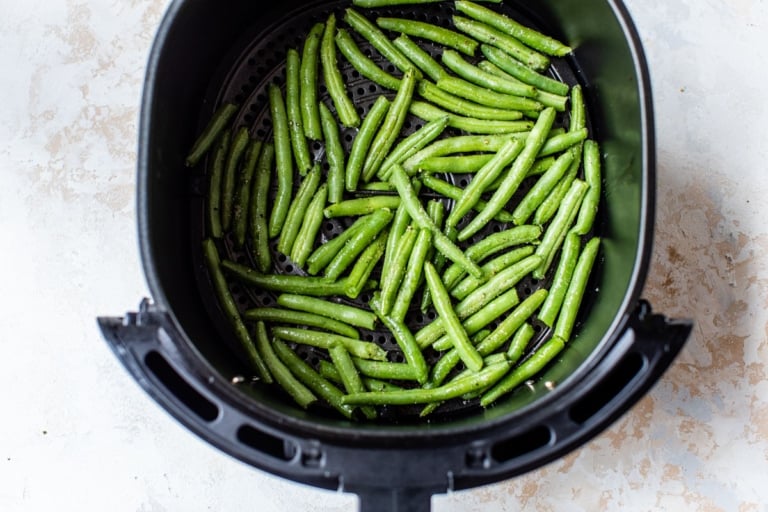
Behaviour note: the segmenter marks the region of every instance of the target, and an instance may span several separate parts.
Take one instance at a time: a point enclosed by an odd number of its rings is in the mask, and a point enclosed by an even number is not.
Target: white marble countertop
[[[147,52],[167,0],[31,0],[23,2],[0,1],[0,68],[3,74],[0,114],[0,348],[0,511],[90,511],[133,512],[239,510],[353,510],[355,497],[312,489],[256,471],[211,448],[176,423],[140,390],[103,342],[94,322],[98,314],[123,314],[148,294],[137,252],[134,202],[137,112]],[[761,0],[626,0],[647,51],[653,80],[658,136],[658,218],[653,263],[645,295],[659,312],[697,320],[688,345],[658,385],[629,413],[592,442],[560,460],[515,480],[433,498],[435,511],[537,510],[542,511],[700,511],[751,512],[768,510],[768,259],[768,172],[768,109],[765,94],[768,81],[768,2]]]

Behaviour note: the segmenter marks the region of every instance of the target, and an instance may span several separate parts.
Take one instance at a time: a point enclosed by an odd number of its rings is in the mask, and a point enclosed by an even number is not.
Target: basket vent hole
[[[211,422],[217,419],[219,415],[219,409],[215,404],[206,398],[196,390],[175,370],[161,354],[155,351],[149,351],[145,357],[145,363],[147,367],[166,389],[174,395],[176,399],[181,402],[198,417],[206,422]]]
[[[237,431],[237,439],[243,444],[251,448],[274,458],[285,461],[289,461],[293,459],[297,452],[297,448],[294,443],[277,437],[259,430],[247,425],[243,425]]]
[[[553,436],[550,429],[542,425],[540,425],[520,434],[495,443],[491,450],[491,455],[494,460],[501,463],[514,459],[548,445],[552,440]]]

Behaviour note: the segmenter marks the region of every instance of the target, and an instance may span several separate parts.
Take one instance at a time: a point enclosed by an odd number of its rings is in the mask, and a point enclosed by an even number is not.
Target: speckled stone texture
[[[0,0],[0,62],[3,95],[0,110],[0,348],[0,511],[99,511],[130,512],[256,510],[260,512],[353,510],[357,498],[298,485],[258,472],[216,451],[183,429],[144,395],[111,354],[96,329],[95,316],[132,310],[147,293],[137,251],[134,204],[137,113],[147,52],[167,2],[152,0],[31,0],[23,2]],[[768,113],[764,96],[768,79],[768,2],[761,0],[626,0],[647,50],[653,81],[658,137],[658,191],[656,245],[645,295],[660,312],[697,321],[690,342],[661,382],[629,413],[588,445],[541,469],[514,480],[433,498],[434,511],[667,511],[752,512],[768,510],[768,262],[768,173]]]

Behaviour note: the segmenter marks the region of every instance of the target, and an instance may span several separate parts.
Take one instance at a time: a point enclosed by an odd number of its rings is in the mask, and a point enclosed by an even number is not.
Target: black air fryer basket
[[[223,451],[260,469],[306,484],[360,494],[362,510],[428,510],[431,494],[473,487],[513,477],[560,457],[594,437],[638,401],[670,365],[690,333],[691,324],[658,316],[640,297],[650,259],[654,217],[655,155],[650,83],[640,41],[620,0],[541,0],[534,3],[508,0],[494,7],[575,47],[573,55],[553,61],[554,73],[565,82],[583,84],[592,136],[600,143],[603,155],[603,199],[595,233],[602,238],[601,260],[593,272],[574,338],[556,362],[534,381],[485,409],[474,406],[449,408],[427,423],[407,415],[374,422],[349,422],[318,410],[304,411],[274,390],[252,382],[236,350],[227,341],[230,332],[216,302],[199,250],[204,234],[203,208],[206,184],[204,170],[190,171],[183,161],[196,135],[221,101],[236,101],[243,106],[234,124],[250,126],[254,135],[268,135],[266,84],[281,76],[286,48],[299,46],[311,26],[336,11],[338,18],[349,2],[285,0],[280,2],[177,0],[171,4],[157,34],[148,65],[139,131],[138,216],[141,255],[153,300],[143,300],[137,313],[99,319],[101,329],[118,357],[146,392],[183,424]],[[409,17],[416,11],[425,20],[442,24],[452,15],[452,1],[417,7],[405,6],[377,11],[387,15]],[[381,92],[347,68],[345,75],[355,102],[365,110]],[[261,303],[268,294],[243,288],[232,290],[242,303]],[[248,258],[225,240],[222,250],[233,260]],[[322,236],[332,238],[344,226],[326,222]],[[279,272],[296,272],[287,261],[276,260]],[[384,335],[374,337],[386,346],[393,342]],[[529,291],[538,283],[521,283]]]

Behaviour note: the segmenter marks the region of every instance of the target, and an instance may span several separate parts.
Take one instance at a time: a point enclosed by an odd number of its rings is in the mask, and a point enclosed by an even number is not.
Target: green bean
[[[382,69],[360,49],[347,30],[341,28],[337,31],[336,38],[336,42],[337,46],[341,52],[350,63],[362,76],[383,87],[393,90],[397,90],[400,85],[400,79],[393,76]]]
[[[381,271],[381,276],[386,276],[390,274],[389,270],[392,264],[392,260],[397,252],[399,245],[399,241],[408,226],[410,222],[410,216],[406,208],[401,206],[396,210],[386,244],[385,248],[384,259]],[[382,286],[385,284],[382,282]]]
[[[448,383],[442,386],[430,389],[408,389],[400,391],[372,392],[349,394],[343,397],[342,402],[349,405],[406,405],[424,403],[438,402],[456,398],[478,389],[483,389],[499,381],[509,370],[510,366],[508,362],[504,361],[487,367],[469,377]]]
[[[543,91],[562,96],[568,94],[569,90],[568,85],[538,73],[529,67],[524,65],[507,53],[491,45],[483,44],[481,50],[484,56],[492,63],[500,69],[522,82]]]
[[[409,111],[409,107],[417,84],[417,79],[413,68],[404,73],[400,89],[399,89],[375,137],[371,143],[363,168],[363,181],[369,182],[379,170],[383,162],[400,133]]]
[[[261,321],[257,323],[256,334],[256,346],[258,350],[263,356],[265,363],[275,380],[294,400],[299,406],[305,409],[317,401],[317,397],[293,375],[286,365],[279,359],[270,342],[265,324]]]
[[[310,313],[286,309],[266,307],[257,307],[245,311],[243,315],[244,320],[255,322],[267,322],[283,324],[291,324],[304,325],[319,328],[345,336],[350,338],[359,339],[359,333],[355,328],[337,320]]]
[[[318,80],[319,48],[325,26],[321,21],[313,26],[304,42],[301,59],[300,74],[300,110],[304,135],[313,140],[322,140],[323,136],[318,99]]]
[[[309,365],[305,362],[283,342],[275,340],[273,344],[276,354],[296,378],[327,402],[344,416],[351,419],[353,415],[354,409],[347,405],[341,403],[344,393],[334,385],[318,373]]]
[[[305,215],[295,239],[290,254],[290,259],[300,268],[304,268],[307,260],[311,253],[323,221],[322,212],[328,197],[328,185],[323,183],[317,191],[307,207]]]
[[[581,85],[577,84],[571,88],[571,109],[569,131],[576,131],[586,127],[586,108]]]
[[[352,0],[352,4],[359,7],[368,8],[395,6],[411,4],[418,5],[434,3],[443,1],[445,0]],[[502,0],[477,0],[475,1],[494,3],[501,3]]]
[[[374,329],[376,322],[376,316],[372,313],[357,307],[342,304],[319,298],[295,294],[281,294],[277,299],[277,303],[281,306],[292,309],[320,315],[325,317],[339,320],[347,324],[370,330]]]
[[[245,244],[249,213],[249,207],[251,199],[251,184],[261,151],[263,141],[251,140],[244,156],[245,162],[240,177],[239,183],[236,190],[233,214],[235,240],[237,247],[243,247]]]
[[[530,323],[526,322],[516,331],[511,341],[506,354],[510,364],[514,364],[522,357],[523,353],[530,343],[536,332],[534,328]]]
[[[387,391],[402,390],[404,387],[386,381],[369,377],[363,377],[362,379],[365,386],[367,390],[372,391]]]
[[[421,179],[425,186],[447,197],[458,201],[462,196],[463,192],[461,188],[429,175],[421,176]],[[510,213],[503,210],[496,215],[495,220],[506,223],[512,221],[512,217]],[[478,200],[476,204],[472,207],[477,211],[481,211],[486,207],[486,202],[482,200]]]
[[[537,93],[536,89],[531,85],[524,84],[517,80],[509,80],[493,74],[486,71],[477,66],[470,64],[456,52],[451,50],[445,50],[442,56],[442,62],[450,69],[460,77],[479,86],[485,87],[494,91],[513,95],[534,98]]]
[[[372,192],[395,192],[396,190],[393,185],[386,181],[371,181],[373,182],[366,183],[359,187],[359,191]]]
[[[317,163],[302,181],[290,206],[277,246],[277,250],[286,255],[290,254],[304,218],[309,204],[312,200],[319,186],[321,177],[321,166]]]
[[[390,167],[394,164],[400,164],[422,149],[428,144],[440,136],[449,123],[448,116],[430,121],[415,132],[403,139],[389,154],[382,164],[378,176],[384,180],[388,179]]]
[[[446,28],[427,23],[409,19],[380,17],[375,21],[380,28],[428,40],[460,51],[468,55],[473,56],[479,43],[473,39]]]
[[[369,217],[365,216],[358,219],[347,229],[333,239],[321,244],[307,259],[308,266],[307,271],[314,276],[327,266],[351,237],[361,230],[364,225],[369,222]]]
[[[510,164],[521,152],[526,145],[518,139],[511,138],[494,156],[484,167],[480,169],[465,189],[462,197],[455,204],[446,222],[450,227],[455,227],[466,213],[468,213],[475,205],[489,184],[495,180],[506,166]],[[498,210],[494,215],[498,214]]]
[[[272,376],[262,356],[259,352],[240,316],[237,305],[230,292],[221,269],[222,264],[215,243],[210,239],[204,239],[203,244],[203,253],[208,272],[221,307],[234,334],[246,356],[248,361],[263,382],[268,383],[273,382]]]
[[[376,237],[389,223],[392,217],[391,211],[386,209],[381,209],[374,212],[367,217],[368,220],[359,231],[353,235],[331,261],[325,269],[325,277],[332,280],[338,279],[341,275]]]
[[[432,237],[431,232],[427,229],[420,229],[409,258],[406,268],[406,272],[391,309],[390,316],[397,321],[403,322],[413,298],[420,284],[424,263],[427,259],[431,246]]]
[[[334,365],[337,369],[343,385],[347,393],[358,393],[367,391],[365,387],[350,355],[344,346],[340,344],[335,344],[328,350]],[[361,410],[367,419],[375,419],[377,414],[374,408],[369,406],[362,406]]]
[[[408,226],[403,234],[399,237],[396,249],[396,254],[391,258],[387,273],[382,275],[381,284],[380,311],[384,315],[389,315],[398,293],[412,251],[418,235],[418,229],[413,226]]]
[[[414,68],[413,64],[398,50],[384,33],[364,16],[351,8],[347,8],[345,11],[344,21],[346,22],[364,38],[390,62],[402,72],[405,73],[410,69]],[[415,70],[418,78],[421,79],[421,73]]]
[[[194,167],[208,150],[214,145],[234,114],[238,111],[239,106],[232,103],[225,103],[218,108],[214,113],[206,126],[194,143],[190,152],[186,158],[185,163],[187,167]]]
[[[373,378],[380,379],[388,379],[400,381],[417,381],[420,377],[417,373],[416,368],[407,363],[396,363],[385,361],[376,361],[360,358],[353,357],[356,366],[362,375]]]
[[[275,291],[283,293],[300,293],[315,296],[323,296],[344,295],[346,283],[344,279],[337,281],[331,281],[325,278],[290,275],[263,274],[247,267],[228,260],[222,260],[222,268],[236,279],[244,284],[250,285],[265,290]]]
[[[345,186],[348,191],[356,190],[362,172],[366,157],[368,153],[373,140],[390,107],[390,101],[383,95],[378,97],[364,119],[360,129],[355,137],[347,162],[345,178]]]
[[[438,157],[460,153],[485,152],[491,153],[497,152],[508,142],[510,138],[520,138],[524,139],[528,134],[524,132],[516,133],[492,135],[465,135],[449,137],[435,141],[422,149],[405,160],[402,165],[406,171],[410,172],[415,170],[417,165],[429,158]]]
[[[549,59],[544,55],[527,47],[515,38],[489,25],[459,16],[453,16],[453,22],[456,28],[480,41],[497,47],[519,60],[536,71],[543,71],[549,67]]]
[[[569,99],[568,96],[557,95],[549,92],[538,90],[535,99],[546,107],[551,107],[560,112],[564,112],[567,108]],[[531,114],[535,117],[535,113]]]
[[[349,199],[329,206],[325,208],[323,213],[326,218],[333,218],[351,216],[367,215],[379,209],[385,208],[394,210],[400,206],[400,197],[391,195],[381,195],[379,196],[371,196],[353,199]]]
[[[287,51],[286,64],[286,109],[293,153],[300,175],[304,176],[312,166],[302,117],[304,113],[302,109],[301,91],[304,84],[300,75],[302,70],[298,51],[291,48]],[[313,103],[312,108],[317,108]]]
[[[273,134],[277,167],[277,191],[275,196],[271,215],[269,219],[269,235],[271,239],[277,237],[281,231],[290,206],[293,184],[293,167],[289,129],[286,110],[282,94],[278,86],[271,83],[268,88],[268,93],[273,126]]]
[[[519,96],[514,96],[509,94],[496,92],[452,76],[445,75],[441,79],[437,81],[437,87],[447,92],[489,107],[520,111],[539,111],[543,108],[541,103],[530,98]]]
[[[432,221],[422,207],[406,173],[399,165],[394,165],[390,180],[397,188],[403,204],[412,218],[420,228],[429,229],[432,233],[434,246],[450,260],[460,265],[471,274],[482,279],[482,272],[475,262],[465,255],[460,248],[451,241],[449,237],[440,231]]]
[[[427,211],[428,215],[435,225],[438,230],[444,228],[445,212],[445,204],[440,200],[435,199],[429,201],[427,205]],[[435,254],[434,245],[432,244],[428,251],[425,261],[432,261],[435,267],[438,271],[442,271],[447,261],[444,255],[440,253]],[[431,297],[428,286],[423,286],[422,298],[420,304],[420,310],[425,314],[431,303]],[[456,231],[449,229],[445,233],[452,240]],[[423,272],[423,264],[421,269]],[[403,318],[406,316],[403,313]]]
[[[233,208],[235,188],[240,161],[249,144],[249,133],[247,127],[241,127],[233,137],[226,162],[222,183],[221,208],[221,215],[222,229],[227,232],[231,226],[233,215]]]
[[[406,35],[402,34],[393,41],[393,45],[405,55],[414,65],[431,79],[435,82],[447,72],[442,67],[432,56]]]
[[[348,284],[346,291],[346,295],[350,298],[355,299],[359,296],[377,264],[383,255],[386,242],[388,238],[388,230],[384,229],[378,236],[362,253],[353,267],[347,280]]]
[[[549,327],[553,327],[566,293],[574,271],[581,247],[581,241],[578,235],[572,231],[567,234],[561,250],[558,265],[554,274],[550,288],[550,292],[538,315],[539,320]]]
[[[342,124],[347,127],[358,127],[360,119],[354,104],[347,93],[343,78],[338,66],[335,41],[336,23],[335,15],[331,14],[327,19],[323,36],[321,41],[320,52],[324,81],[329,94],[335,106],[337,114]]]
[[[530,246],[525,246],[517,249],[503,253],[484,264],[481,268],[488,277],[492,277],[510,266],[533,254],[534,249]],[[451,295],[459,300],[463,299],[473,290],[482,285],[483,281],[477,279],[471,276],[468,276],[449,289]]]
[[[361,340],[340,335],[300,328],[277,326],[272,328],[272,332],[273,336],[282,340],[329,350],[335,344],[342,344],[351,354],[361,358],[380,361],[386,361],[387,354],[383,349],[374,343]]]
[[[511,121],[483,120],[450,114],[428,103],[420,101],[412,101],[410,108],[410,113],[424,120],[429,121],[448,116],[448,126],[470,133],[481,134],[493,134],[523,132],[531,129],[533,123],[529,121]]]
[[[581,145],[577,145],[573,150],[576,156],[575,156],[570,168],[565,175],[550,193],[541,205],[537,209],[534,215],[533,223],[537,225],[543,225],[547,223],[557,211],[558,208],[573,182],[576,178],[581,162]]]
[[[601,185],[600,152],[598,144],[595,141],[589,140],[584,143],[584,169],[585,179],[589,187],[583,201],[573,230],[578,234],[583,235],[588,233],[591,229],[594,223],[600,199]]]
[[[437,157],[430,157],[426,158],[417,164],[414,169],[424,173],[467,174],[474,174],[494,157],[494,153],[481,153],[483,154],[457,155]]]
[[[549,156],[569,149],[578,144],[586,139],[588,133],[586,127],[578,130],[570,131],[549,138],[542,147],[539,153],[539,157]]]
[[[414,371],[417,382],[423,384],[427,381],[428,375],[428,368],[426,362],[419,346],[416,342],[414,336],[404,322],[397,321],[389,315],[383,314],[379,306],[378,297],[374,293],[374,298],[370,301],[370,305],[373,311],[394,337],[404,356],[407,363]]]
[[[571,48],[562,43],[535,30],[524,26],[501,14],[472,2],[464,0],[457,0],[454,5],[458,11],[479,21],[486,23],[499,29],[518,39],[527,45],[550,56],[562,57],[572,52]]]
[[[537,248],[536,252],[542,259],[540,266],[534,271],[533,275],[535,279],[543,279],[544,276],[564,240],[568,230],[578,215],[579,209],[587,190],[588,186],[584,181],[577,179],[573,183],[544,234],[541,243]]]
[[[227,130],[220,138],[215,150],[209,184],[207,203],[208,230],[213,238],[221,238],[223,235],[221,224],[221,214],[220,210],[221,200],[221,183],[227,152],[228,154],[231,135]]]
[[[317,370],[320,375],[325,378],[331,381],[335,384],[343,385],[342,379],[338,369],[332,362],[322,359],[318,361]]]
[[[267,212],[268,196],[272,169],[275,157],[275,148],[272,142],[263,144],[255,172],[251,195],[250,224],[253,258],[256,263],[256,267],[262,272],[267,272],[272,266],[267,219]]]
[[[460,115],[481,119],[509,121],[522,119],[523,115],[520,111],[488,107],[449,93],[426,81],[422,81],[419,85],[418,91],[422,98],[433,103],[438,106]]]
[[[488,202],[486,209],[475,217],[459,234],[459,240],[465,240],[473,235],[483,227],[508,203],[521,183],[525,178],[548,134],[554,121],[556,113],[553,108],[547,107],[541,114],[525,142],[525,146],[513,164],[507,176]]]
[[[573,327],[575,324],[577,314],[583,298],[591,271],[597,256],[600,243],[600,239],[596,237],[591,239],[587,242],[578,259],[554,329],[555,336],[559,337],[566,341],[570,339]]]
[[[565,345],[564,341],[560,338],[556,336],[547,342],[533,354],[521,364],[515,368],[505,377],[489,390],[481,397],[480,404],[484,407],[488,406],[503,395],[511,391],[520,384],[534,376],[558,355]]]
[[[526,223],[541,203],[545,200],[547,196],[562,178],[571,166],[574,158],[574,152],[568,151],[561,155],[549,169],[535,184],[518,204],[513,213],[513,222],[518,225]]]

